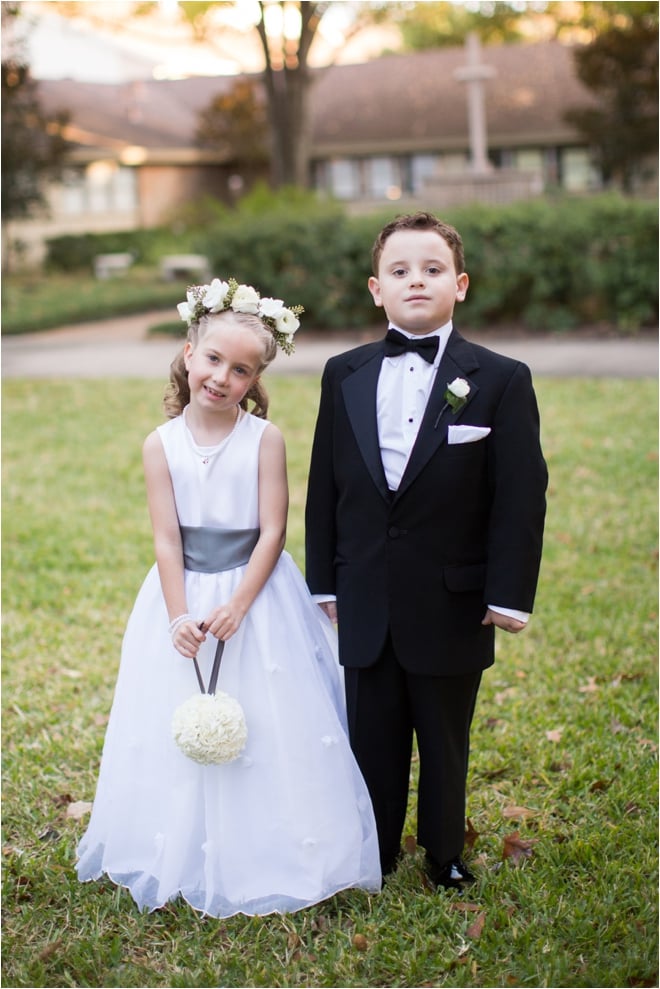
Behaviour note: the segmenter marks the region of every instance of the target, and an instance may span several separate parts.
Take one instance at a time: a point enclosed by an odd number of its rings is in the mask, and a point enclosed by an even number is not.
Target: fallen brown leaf
[[[62,939],[57,939],[44,947],[38,954],[38,958],[40,961],[44,961],[61,948],[63,941]]]
[[[472,821],[468,817],[467,822],[467,826],[464,839],[464,846],[467,851],[471,851],[473,848],[479,836],[479,834],[474,827]]]
[[[503,840],[503,860],[510,860],[513,865],[519,865],[524,859],[532,857],[532,849],[539,839],[521,839],[519,831],[515,831],[509,835],[505,836]]]
[[[485,912],[480,912],[471,925],[467,928],[466,935],[469,939],[475,940],[479,938],[482,934],[485,922]]]
[[[452,900],[449,904],[448,908],[457,912],[479,912],[483,908],[478,904],[470,902]]]
[[[598,691],[599,688],[596,682],[596,676],[589,676],[586,684],[579,687],[578,691],[583,693],[594,692]]]
[[[74,801],[69,804],[66,812],[66,816],[75,820],[81,820],[87,813],[91,812],[92,806],[92,802],[78,801]]]
[[[563,728],[558,728],[546,732],[546,737],[548,741],[555,742],[560,742],[563,732]]]
[[[415,836],[411,835],[407,835],[404,839],[403,843],[403,847],[406,854],[410,855],[414,855],[416,851],[417,847],[417,842]]]
[[[355,934],[352,940],[353,947],[357,950],[362,952],[367,951],[368,947],[368,943],[366,938],[363,934]]]
[[[502,811],[502,816],[506,819],[519,819],[523,820],[537,815],[539,812],[525,807],[512,805],[504,808]]]

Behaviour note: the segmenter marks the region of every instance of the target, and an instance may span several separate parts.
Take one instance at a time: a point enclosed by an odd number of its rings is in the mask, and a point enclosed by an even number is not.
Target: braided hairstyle
[[[254,333],[263,343],[263,357],[259,370],[259,374],[271,363],[277,353],[277,344],[272,332],[258,316],[246,313],[225,310],[220,312],[202,316],[199,320],[191,323],[188,330],[187,341],[195,348],[212,320],[230,319],[243,325]],[[187,372],[184,359],[184,347],[170,364],[170,380],[166,388],[163,401],[163,408],[168,418],[174,418],[180,415],[190,400],[190,391]],[[241,408],[259,418],[267,418],[269,397],[258,377],[240,403]],[[248,401],[253,401],[253,409],[248,409]]]

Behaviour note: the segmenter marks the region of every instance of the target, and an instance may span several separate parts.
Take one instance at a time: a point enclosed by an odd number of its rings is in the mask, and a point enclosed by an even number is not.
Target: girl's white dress
[[[173,648],[168,630],[169,621],[155,564],[139,592],[125,632],[121,661],[90,824],[78,847],[77,874],[82,881],[106,875],[129,890],[140,908],[152,910],[181,895],[193,908],[215,917],[294,911],[320,901],[347,887],[379,890],[381,881],[376,829],[368,793],[347,741],[341,672],[337,662],[335,631],[311,598],[301,573],[285,551],[236,633],[226,644],[217,687],[241,701],[249,734],[244,752],[232,763],[204,766],[185,757],[172,738],[171,723],[175,708],[199,690],[193,664]],[[180,525],[244,529],[258,527],[258,462],[260,441],[267,422],[245,413],[230,437],[213,449],[197,448],[182,414],[159,428],[173,484]],[[245,568],[239,568],[213,575],[185,570],[188,610],[199,620],[232,594]],[[217,642],[210,634],[197,659],[207,684]]]

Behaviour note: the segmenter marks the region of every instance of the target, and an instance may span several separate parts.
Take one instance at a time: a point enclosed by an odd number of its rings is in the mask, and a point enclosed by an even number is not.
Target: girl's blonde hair
[[[198,321],[191,322],[187,335],[187,341],[195,348],[212,320],[232,320],[253,331],[263,344],[263,357],[259,369],[259,374],[271,363],[277,353],[277,344],[272,332],[258,316],[245,313],[226,310],[202,316]],[[168,418],[174,418],[181,414],[190,400],[190,391],[187,372],[184,359],[184,347],[170,364],[170,380],[165,391],[163,403],[164,411]],[[266,418],[269,404],[268,396],[258,377],[249,389],[240,404],[242,408],[259,418]],[[248,409],[248,401],[254,402],[252,410]]]

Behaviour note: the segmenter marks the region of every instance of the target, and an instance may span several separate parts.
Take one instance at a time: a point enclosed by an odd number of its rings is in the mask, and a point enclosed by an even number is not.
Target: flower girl
[[[335,631],[310,596],[300,571],[284,548],[288,499],[284,440],[278,428],[266,419],[268,401],[259,378],[280,347],[290,354],[301,308],[286,308],[280,300],[261,298],[252,287],[214,279],[210,285],[193,286],[178,311],[189,326],[185,348],[173,363],[164,407],[170,419],[146,438],[144,465],[156,560],[140,590],[125,631],[120,667],[90,823],[79,845],[77,871],[81,881],[105,876],[129,889],[139,908],[153,910],[181,896],[195,909],[214,917],[296,911],[352,886],[376,892],[381,881],[376,831],[370,800],[347,740],[341,674],[337,661]]]

